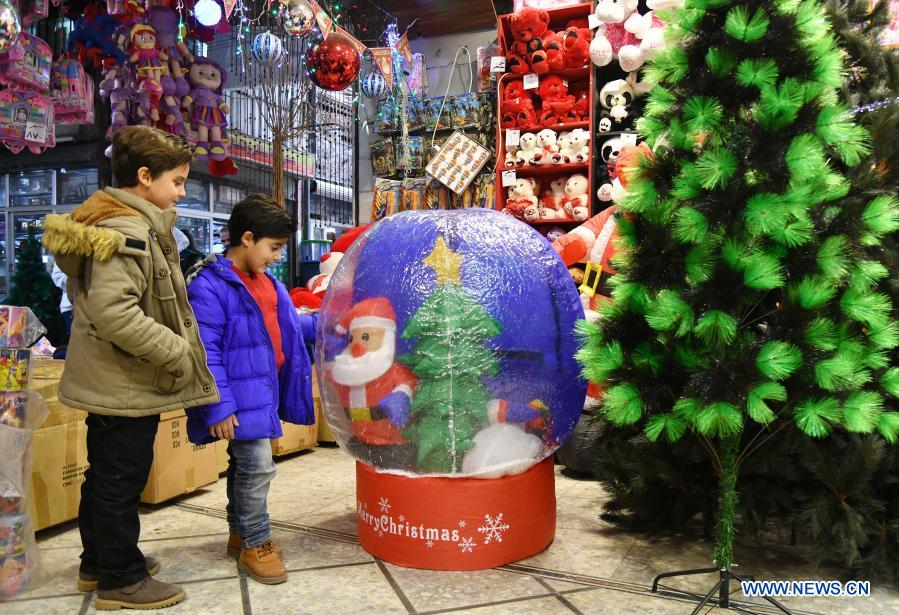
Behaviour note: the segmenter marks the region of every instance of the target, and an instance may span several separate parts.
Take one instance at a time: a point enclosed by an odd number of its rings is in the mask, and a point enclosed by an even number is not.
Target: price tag
[[[42,143],[46,142],[47,128],[46,124],[41,124],[30,122],[26,123],[25,140]]]
[[[620,140],[622,145],[626,145],[637,146],[637,133],[624,133],[620,135]]]
[[[523,90],[536,89],[539,87],[539,75],[535,73],[530,73],[523,76]]]
[[[490,60],[490,73],[500,73],[505,72],[506,68],[506,58],[503,56],[492,56]]]
[[[520,144],[520,129],[507,129],[505,143],[507,147],[514,147]]]
[[[510,187],[515,185],[517,180],[516,171],[512,170],[503,171],[501,177],[502,187]]]
[[[588,15],[588,29],[595,29],[599,27],[601,23],[599,19],[596,15],[592,13]]]
[[[569,86],[569,84],[567,80],[563,78],[562,83],[565,88],[568,88]]]

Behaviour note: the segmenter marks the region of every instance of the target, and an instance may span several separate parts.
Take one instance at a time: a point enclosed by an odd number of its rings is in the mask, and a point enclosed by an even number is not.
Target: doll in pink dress
[[[155,108],[163,93],[161,80],[163,75],[167,70],[163,63],[168,60],[168,56],[157,48],[157,36],[153,27],[145,24],[137,24],[131,30],[130,35],[129,60],[134,66],[138,81],[140,91],[146,91],[149,95],[153,109],[151,116],[154,122],[159,120],[158,112]]]
[[[192,87],[191,91],[182,101],[183,106],[190,109],[190,118],[191,126],[198,134],[195,153],[198,160],[210,157],[214,160],[224,160],[227,154],[223,141],[227,124],[228,107],[224,102],[222,93],[227,77],[225,70],[217,63],[205,57],[196,57],[188,72],[188,79]]]

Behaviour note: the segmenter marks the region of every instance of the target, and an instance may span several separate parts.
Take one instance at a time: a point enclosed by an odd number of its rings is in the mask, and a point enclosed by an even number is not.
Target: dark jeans
[[[153,446],[159,423],[159,415],[136,418],[89,414],[87,420],[87,449],[89,465],[81,491],[82,495],[79,511],[79,527],[83,546],[81,571],[99,576],[98,589],[109,590],[134,584],[147,576],[146,561],[138,546],[140,527],[138,512],[139,496],[146,484],[153,459]]]
[[[65,326],[67,335],[71,335],[71,329],[73,321],[73,310],[62,311],[61,313]]]

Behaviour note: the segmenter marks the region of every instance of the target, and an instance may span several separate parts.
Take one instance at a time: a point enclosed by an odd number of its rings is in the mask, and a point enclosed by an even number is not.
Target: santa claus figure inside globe
[[[360,301],[342,317],[337,327],[337,332],[347,336],[347,346],[325,367],[328,380],[334,387],[349,418],[352,436],[347,445],[350,452],[359,459],[383,469],[408,469],[414,465],[417,447],[403,436],[402,429],[409,421],[416,378],[409,369],[395,360],[396,316],[389,299],[381,297]]]

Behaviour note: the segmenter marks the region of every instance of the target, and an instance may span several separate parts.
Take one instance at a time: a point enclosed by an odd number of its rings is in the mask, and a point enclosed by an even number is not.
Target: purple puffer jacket
[[[209,434],[209,427],[236,413],[239,426],[235,428],[235,440],[268,439],[283,435],[279,418],[290,423],[309,425],[314,423],[314,412],[312,399],[310,358],[306,346],[314,341],[315,318],[306,316],[302,321],[296,313],[286,288],[266,272],[277,288],[278,302],[278,317],[285,361],[278,374],[271,341],[259,307],[246,287],[231,267],[233,262],[220,255],[211,255],[195,266],[188,276],[188,296],[196,317],[201,339],[206,349],[208,366],[216,381],[220,395],[219,403],[187,409],[189,440],[196,444],[210,443],[217,439]]]

